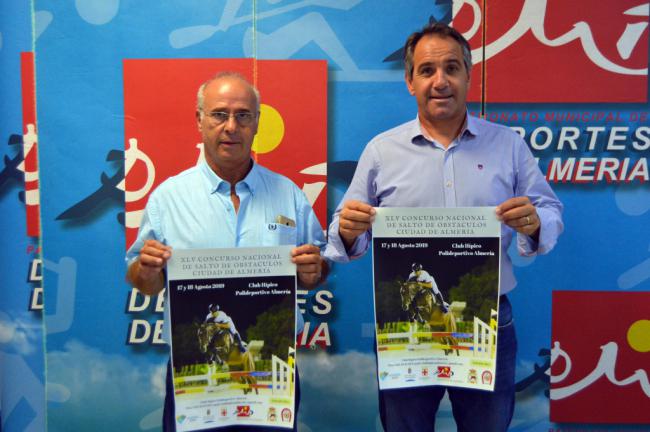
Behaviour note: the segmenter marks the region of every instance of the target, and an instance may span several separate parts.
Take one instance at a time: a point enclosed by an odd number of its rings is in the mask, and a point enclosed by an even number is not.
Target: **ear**
[[[414,88],[412,84],[412,80],[411,77],[409,77],[407,72],[405,72],[405,80],[407,87],[408,90],[411,95],[414,96],[415,94]]]
[[[195,115],[197,123],[197,125],[199,132],[202,132],[201,121],[201,114],[199,110],[196,110]]]
[[[257,112],[257,116],[253,127],[252,127],[254,135],[256,135],[258,131],[259,122],[261,117],[261,110]]]

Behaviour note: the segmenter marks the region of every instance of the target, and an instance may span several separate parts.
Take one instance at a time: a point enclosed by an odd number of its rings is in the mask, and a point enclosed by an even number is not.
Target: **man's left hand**
[[[300,285],[308,289],[314,288],[323,278],[323,274],[327,266],[325,260],[321,257],[320,250],[317,246],[309,244],[305,244],[292,249],[291,254],[293,263],[297,264],[297,274]]]
[[[496,215],[502,222],[516,230],[518,232],[529,236],[536,241],[538,240],[541,223],[535,207],[527,196],[522,196],[509,199],[500,204],[496,209]]]

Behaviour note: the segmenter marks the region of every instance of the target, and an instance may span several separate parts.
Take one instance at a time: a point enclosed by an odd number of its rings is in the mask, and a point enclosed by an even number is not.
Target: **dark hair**
[[[461,46],[463,53],[463,60],[468,74],[472,66],[471,55],[471,49],[469,44],[465,38],[455,29],[441,22],[431,22],[418,31],[411,34],[406,41],[404,48],[404,66],[408,77],[412,80],[414,67],[413,60],[415,47],[422,37],[429,35],[437,35],[441,37],[448,37],[453,39]]]

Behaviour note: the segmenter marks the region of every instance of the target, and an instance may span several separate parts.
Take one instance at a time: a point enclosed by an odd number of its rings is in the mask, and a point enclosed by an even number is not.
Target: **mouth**
[[[447,101],[452,99],[454,97],[451,95],[432,95],[428,98],[437,101]]]

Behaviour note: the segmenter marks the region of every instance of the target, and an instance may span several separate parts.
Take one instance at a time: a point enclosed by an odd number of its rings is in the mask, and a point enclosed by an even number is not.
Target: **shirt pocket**
[[[284,245],[296,245],[297,241],[297,228],[277,223],[266,223],[263,228],[263,245],[267,246]]]

